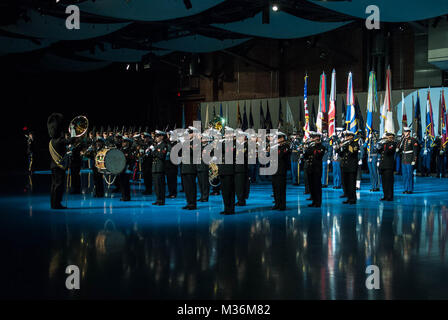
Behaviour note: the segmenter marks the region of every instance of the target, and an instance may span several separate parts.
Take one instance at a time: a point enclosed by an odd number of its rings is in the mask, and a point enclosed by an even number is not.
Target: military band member
[[[358,166],[358,156],[359,146],[358,142],[354,138],[355,134],[349,131],[345,131],[345,138],[339,147],[339,154],[341,158],[341,163],[342,179],[344,194],[344,196],[348,199],[342,203],[346,204],[356,204],[356,181]]]
[[[104,188],[103,175],[95,165],[92,165],[91,170],[92,168],[93,174],[93,179],[94,189],[93,196],[98,198],[100,197],[104,197]],[[94,164],[97,153],[105,147],[105,140],[101,137],[96,139],[95,140],[92,145],[88,148],[85,154]]]
[[[404,186],[403,194],[412,194],[414,186],[413,183],[413,168],[417,162],[418,152],[418,143],[411,135],[411,129],[408,127],[403,127],[403,135],[399,145],[396,151],[398,153],[401,155],[402,165],[402,174]]]
[[[208,202],[210,190],[209,175],[209,165],[204,162],[204,158],[202,155],[201,159],[201,163],[197,165],[197,177],[199,188],[200,194],[200,198],[197,200],[200,202]],[[203,135],[201,139],[201,146],[202,154],[204,154],[204,150],[205,148],[209,143],[209,138],[204,135]]]
[[[378,163],[378,154],[376,146],[378,142],[377,136],[378,132],[379,131],[373,130],[370,135],[370,136],[365,143],[365,148],[367,155],[367,160],[370,178],[371,186],[370,192],[375,192],[380,191],[379,186],[379,175],[377,161]]]
[[[63,196],[64,190],[65,171],[64,160],[66,153],[66,148],[68,144],[63,131],[64,125],[64,118],[62,114],[54,113],[48,117],[47,124],[48,132],[51,139],[49,145],[49,149],[51,157],[51,161],[50,166],[52,174],[51,177],[51,209],[66,209],[66,207],[61,204]]]
[[[143,132],[143,140],[140,146],[140,150],[142,165],[142,171],[145,190],[143,191],[143,195],[151,195],[152,193],[153,178],[152,175],[152,166],[153,160],[151,152],[147,152],[153,143],[152,136],[147,132]]]
[[[173,199],[177,197],[177,183],[178,165],[175,164],[171,162],[170,157],[171,150],[175,143],[172,137],[172,132],[171,134],[167,134],[167,139],[166,143],[168,148],[168,151],[167,156],[165,162],[165,169],[166,179],[168,190],[168,198],[169,198]]]
[[[193,127],[189,127],[188,132],[189,138],[185,141],[188,145],[188,150],[189,163],[185,163],[182,160],[181,169],[181,173],[183,180],[184,191],[186,197],[187,205],[182,208],[188,210],[193,210],[197,209],[197,198],[196,200],[197,192],[197,187],[196,182],[197,170],[193,155],[195,146],[193,142],[194,135],[197,129]]]
[[[322,199],[322,175],[323,167],[322,163],[326,150],[321,141],[321,134],[317,132],[311,132],[310,135],[311,141],[308,146],[304,152],[304,158],[307,163],[307,167],[309,179],[309,185],[312,203],[307,206],[309,207],[321,207]]]
[[[288,144],[286,140],[286,136],[283,132],[278,132],[278,144],[271,149],[269,153],[277,152],[278,156],[277,159],[277,171],[273,174],[272,179],[272,183],[274,195],[274,205],[272,208],[272,210],[286,211],[286,176],[287,172],[288,164],[290,160],[290,149]]]
[[[365,152],[364,143],[362,137],[359,137],[358,140],[359,147],[358,154],[358,166],[356,182],[356,190],[360,190],[361,186],[362,174],[362,165]]]
[[[224,210],[219,214],[227,215],[231,215],[235,213],[235,167],[234,163],[235,157],[235,144],[233,135],[233,131],[230,127],[226,127],[225,139],[222,143],[223,152],[222,157],[221,164],[218,164],[218,173],[220,178],[221,184],[221,190],[223,201],[224,206]],[[225,154],[231,155],[232,159],[232,163],[226,163],[225,158],[226,160]]]
[[[120,201],[131,201],[130,188],[130,182],[133,166],[135,163],[135,152],[132,146],[132,139],[128,138],[123,138],[122,143],[121,150],[125,156],[126,160],[126,164],[125,168],[119,175],[120,184],[120,188],[122,195]]]
[[[149,151],[152,159],[152,175],[153,179],[154,191],[156,195],[156,200],[152,205],[165,205],[165,169],[166,161],[168,150],[168,146],[164,140],[165,132],[156,130],[155,135],[155,139],[154,143],[149,147]]]
[[[382,180],[382,184],[384,196],[379,200],[384,201],[393,201],[394,195],[394,178],[395,158],[395,154],[397,146],[394,133],[386,132],[383,140],[378,144],[379,162],[379,169],[381,176]]]
[[[29,132],[27,136],[26,134],[27,140],[27,156],[28,164],[27,169],[29,173],[32,173],[33,171],[33,165],[34,157],[36,149],[36,146],[34,134],[33,132]]]
[[[248,165],[248,148],[246,138],[242,130],[237,131],[236,148],[235,171],[235,189],[237,200],[236,206],[245,206],[249,191]],[[240,157],[245,163],[236,163]]]

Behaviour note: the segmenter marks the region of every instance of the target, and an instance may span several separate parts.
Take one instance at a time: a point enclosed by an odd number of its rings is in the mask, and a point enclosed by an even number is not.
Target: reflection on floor
[[[134,186],[132,202],[119,202],[119,194],[112,194],[113,198],[94,199],[89,194],[70,196],[68,203],[70,210],[50,211],[48,193],[18,193],[3,195],[0,199],[0,233],[4,239],[0,245],[3,253],[2,266],[7,272],[0,296],[12,298],[71,298],[229,299],[361,299],[448,298],[448,260],[446,253],[448,226],[448,179],[418,178],[416,182],[416,194],[402,196],[400,178],[396,183],[396,197],[394,202],[380,203],[381,193],[368,193],[369,186],[363,183],[357,206],[342,205],[339,190],[324,189],[322,208],[307,208],[302,186],[287,186],[288,211],[284,212],[269,211],[272,204],[270,184],[253,185],[247,207],[238,208],[235,216],[221,216],[222,203],[220,196],[211,196],[209,203],[199,203],[197,211],[184,211],[185,198],[182,192],[177,199],[168,199],[165,207],[152,207],[153,196],[142,196],[138,185]],[[82,275],[80,290],[70,291],[65,288],[65,268],[72,264],[79,266]],[[380,290],[366,290],[366,266],[374,264],[380,268]]]

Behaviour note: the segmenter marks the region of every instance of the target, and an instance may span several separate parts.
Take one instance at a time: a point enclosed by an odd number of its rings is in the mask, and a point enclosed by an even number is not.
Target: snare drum
[[[125,156],[121,150],[114,148],[110,149],[107,148],[100,150],[97,154],[95,158],[95,165],[101,173],[119,174],[124,170],[126,165],[126,161]]]

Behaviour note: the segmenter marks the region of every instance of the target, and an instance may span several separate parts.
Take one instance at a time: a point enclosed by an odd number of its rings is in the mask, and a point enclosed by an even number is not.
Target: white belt
[[[405,151],[402,153],[409,154],[407,153],[411,153],[415,152],[412,150],[410,151]]]

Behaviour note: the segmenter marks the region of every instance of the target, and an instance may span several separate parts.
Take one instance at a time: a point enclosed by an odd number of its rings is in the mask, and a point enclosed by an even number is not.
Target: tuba
[[[209,182],[212,187],[218,187],[221,183],[219,176],[218,169],[218,167],[216,163],[210,162],[209,165]]]
[[[70,121],[69,127],[69,131],[73,138],[78,138],[84,135],[87,131],[89,126],[89,122],[87,118],[84,116],[78,116],[76,117]]]

